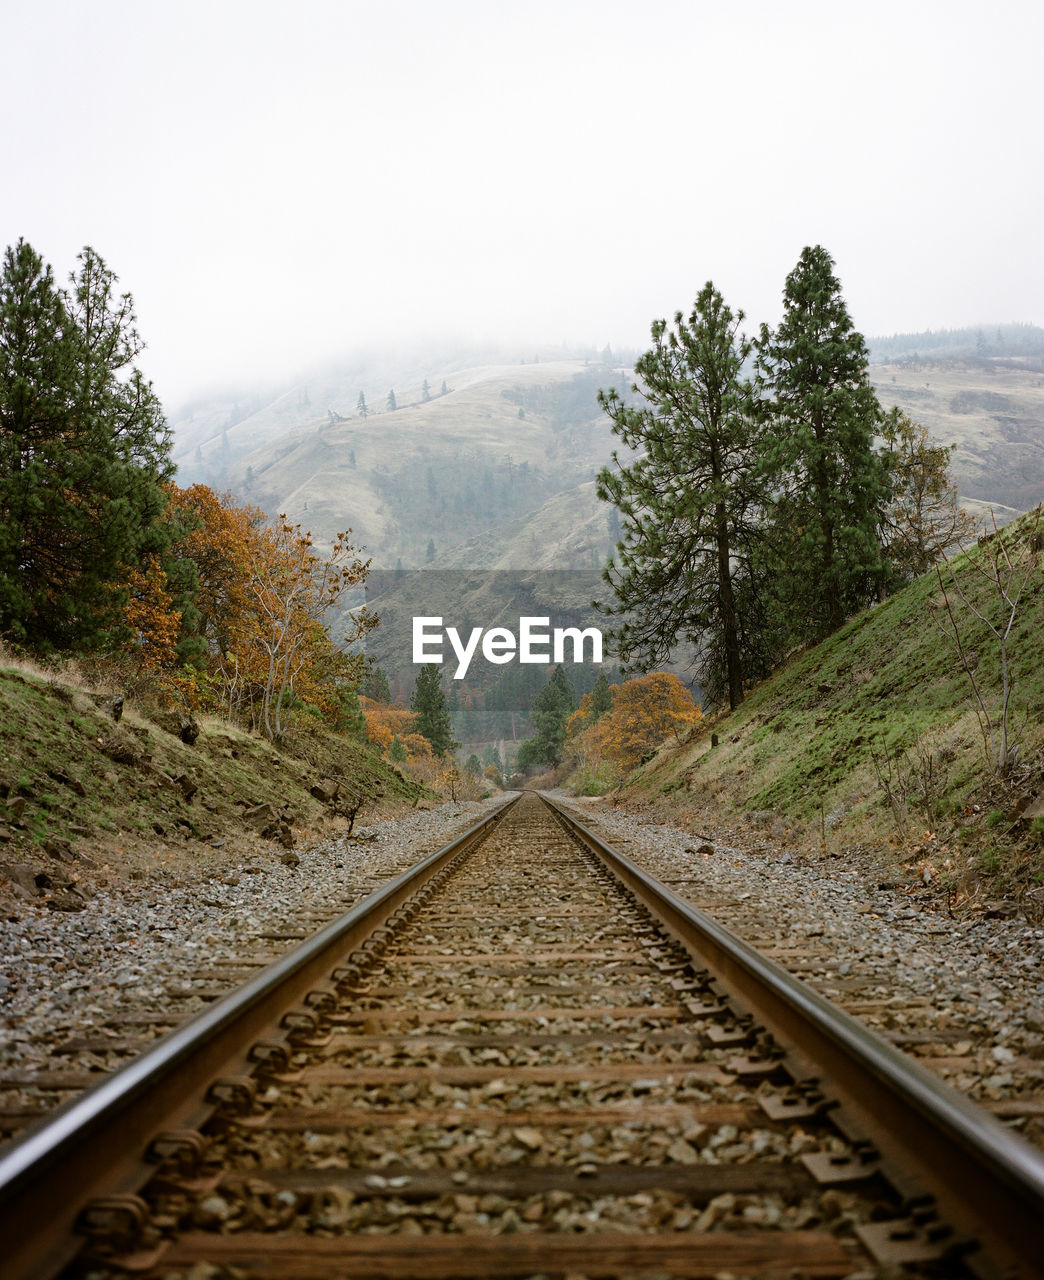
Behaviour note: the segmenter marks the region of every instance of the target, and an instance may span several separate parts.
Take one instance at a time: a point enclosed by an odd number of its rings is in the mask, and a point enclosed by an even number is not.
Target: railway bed
[[[1044,1214],[1044,1161],[1040,1154],[611,850],[560,810],[529,792],[281,958],[11,1146],[0,1162],[0,1210],[12,1277],[76,1276],[222,1277],[689,1276],[1031,1276],[1043,1274],[1035,1251]]]

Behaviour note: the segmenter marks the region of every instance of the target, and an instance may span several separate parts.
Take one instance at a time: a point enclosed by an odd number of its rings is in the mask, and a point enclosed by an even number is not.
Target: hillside
[[[308,393],[289,391],[218,430],[213,414],[201,408],[175,424],[180,484],[203,480],[271,513],[284,510],[326,540],[347,525],[378,567],[490,567],[490,556],[516,567],[532,564],[534,529],[543,530],[539,553],[557,568],[591,567],[602,563],[611,545],[607,515],[594,496],[592,477],[609,456],[612,436],[595,400],[599,388],[624,381],[621,372],[575,359],[456,368],[395,389],[397,409],[389,409],[385,393],[371,401],[365,417],[358,411],[355,373],[324,386],[323,410],[317,414]],[[582,532],[573,517],[582,510]]]
[[[412,805],[427,794],[419,784],[386,764],[375,750],[311,724],[301,726],[281,748],[216,719],[201,719],[194,742],[183,742],[177,717],[149,716],[141,708],[128,706],[117,723],[112,714],[112,699],[81,684],[3,660],[0,673],[0,879],[12,880],[28,895],[44,894],[58,908],[76,911],[93,888],[130,873],[205,859],[220,861],[231,853],[254,855],[261,865],[294,860],[293,848],[335,826],[342,831],[355,805],[363,822],[381,806]]]
[[[707,716],[685,745],[664,751],[630,777],[617,798],[662,806],[695,822],[704,806],[754,822],[778,841],[788,840],[824,855],[846,849],[888,848],[913,860],[941,889],[968,896],[996,890],[1012,894],[1031,916],[1044,917],[1044,666],[1040,662],[1044,617],[1043,527],[1030,516],[1010,524],[1002,536],[1012,549],[1035,547],[1036,565],[1019,606],[1008,646],[1014,680],[1014,722],[1021,744],[1017,765],[1006,780],[996,778],[987,760],[971,688],[947,634],[931,619],[929,605],[944,605],[938,579],[930,573],[875,608],[862,613],[820,645],[796,655],[777,673],[754,689],[736,712]],[[1000,679],[998,643],[955,597],[953,610],[992,717],[998,715]],[[957,569],[975,602],[997,620],[1004,611],[997,596],[985,589],[964,558]],[[995,542],[972,550],[981,564]]]
[[[609,510],[597,499],[592,478],[610,457],[615,440],[595,401],[598,388],[626,385],[630,373],[617,363],[552,353],[537,360],[481,351],[466,359],[449,355],[364,361],[323,372],[279,389],[203,399],[173,418],[180,484],[203,481],[271,514],[284,511],[326,541],[346,526],[378,567],[587,569],[600,566],[613,546]],[[976,333],[913,334],[874,342],[871,377],[883,406],[898,404],[942,443],[957,443],[953,466],[962,499],[973,512],[992,507],[1003,522],[1044,496],[1044,374],[1034,353],[1038,329],[1011,325],[992,337],[986,354],[976,354]],[[364,418],[357,407],[360,391],[370,406]],[[388,409],[388,391],[394,390],[397,409]]]
[[[927,363],[921,361],[871,366],[871,377],[882,405],[898,404],[912,419],[923,424],[937,442],[958,445],[951,464],[964,507],[975,513],[992,507],[1000,521],[1035,506],[1044,496],[1044,372],[1006,362],[940,359]]]

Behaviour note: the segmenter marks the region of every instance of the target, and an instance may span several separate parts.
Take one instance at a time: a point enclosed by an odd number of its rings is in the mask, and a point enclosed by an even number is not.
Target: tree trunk
[[[715,507],[718,590],[721,614],[729,694],[730,709],[734,710],[744,700],[742,663],[738,621],[731,579],[731,560],[729,544],[727,515],[724,504],[720,502]]]

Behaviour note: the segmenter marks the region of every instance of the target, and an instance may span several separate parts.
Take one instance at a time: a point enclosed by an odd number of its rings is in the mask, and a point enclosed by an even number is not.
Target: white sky
[[[443,336],[645,346],[651,319],[687,308],[708,277],[755,323],[778,318],[783,281],[805,244],[820,242],[833,254],[855,324],[868,335],[1008,320],[1043,322],[1042,157],[1044,6],[1037,0],[879,0],[875,3],[670,0],[300,0],[294,4],[259,0],[0,0],[0,235],[5,245],[24,235],[65,279],[82,244],[92,243],[135,295],[149,372],[167,406],[216,379],[293,369],[358,347]]]

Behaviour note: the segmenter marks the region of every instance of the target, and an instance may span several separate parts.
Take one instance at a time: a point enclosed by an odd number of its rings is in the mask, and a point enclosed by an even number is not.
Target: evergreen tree
[[[418,716],[417,731],[427,739],[436,755],[440,756],[460,745],[453,740],[451,723],[441,682],[441,673],[438,665],[429,663],[421,666],[410,705]]]
[[[357,411],[364,419],[367,417],[368,411],[364,392],[360,391],[357,403]]]
[[[614,388],[598,396],[615,432],[635,455],[633,460],[603,469],[598,477],[598,496],[614,503],[621,516],[622,537],[604,575],[617,596],[610,612],[623,619],[613,632],[621,658],[644,670],[663,662],[679,637],[698,645],[704,654],[704,679],[714,694],[725,693],[732,708],[742,702],[744,678],[766,666],[756,554],[764,497],[756,458],[757,432],[751,388],[740,374],[752,346],[738,331],[744,313],[734,314],[710,281],[699,294],[688,320],[676,312],[672,330],[663,319],[652,325],[653,347],[635,363],[637,403],[627,403]]]
[[[436,552],[435,544],[433,538],[429,538],[426,550],[426,561],[430,563],[434,560]]]
[[[776,496],[771,520],[779,582],[789,628],[798,639],[815,640],[836,629],[854,612],[872,601],[883,588],[884,570],[878,529],[888,496],[887,469],[872,445],[882,414],[868,376],[868,351],[862,336],[853,328],[829,252],[819,246],[804,249],[784,288],[784,317],[774,333],[763,325],[756,357],[760,383],[769,390],[766,468]]]
[[[172,475],[169,434],[157,398],[133,362],[142,349],[130,295],[115,296],[115,276],[91,248],[82,251],[69,294],[56,290],[51,270],[24,240],[5,251],[0,299],[0,631],[39,649],[87,648],[121,641],[120,624],[130,574],[167,550],[171,535],[160,519],[167,502],[162,484]]]
[[[387,704],[391,701],[390,687],[387,675],[379,666],[374,666],[363,679],[360,688],[362,694],[374,701]]]
[[[554,767],[562,761],[567,719],[576,707],[575,697],[570,683],[562,666],[558,664],[534,702],[529,715],[536,731],[534,737],[525,740],[519,749],[518,762],[520,769],[533,764],[544,764]]]
[[[427,379],[425,377],[422,387],[422,398],[423,402],[427,402],[431,400],[430,385]]]
[[[387,401],[387,409],[394,412],[397,408],[397,404],[394,390],[389,390]]]
[[[478,776],[481,772],[481,765],[478,757],[476,753],[471,753],[467,758],[464,766],[465,772],[473,776]]]
[[[957,488],[949,468],[950,458],[956,446],[934,445],[926,429],[895,406],[886,415],[880,432],[883,442],[882,458],[890,481],[890,499],[884,514],[882,533],[892,578],[902,584],[927,571],[945,551],[974,536],[976,521],[960,507]]]
[[[589,723],[595,723],[603,714],[611,709],[613,705],[612,687],[605,671],[601,670],[589,696],[589,705],[591,712]]]
[[[388,756],[390,760],[396,763],[402,763],[406,761],[407,757],[407,753],[403,744],[396,734],[393,738],[388,750]]]

